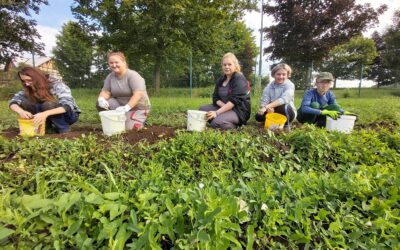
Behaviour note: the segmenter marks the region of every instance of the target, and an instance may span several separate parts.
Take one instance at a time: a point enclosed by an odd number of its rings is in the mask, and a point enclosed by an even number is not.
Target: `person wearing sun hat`
[[[314,124],[319,127],[325,127],[326,123],[326,115],[336,120],[340,115],[345,114],[353,114],[345,111],[336,103],[336,98],[334,94],[330,89],[334,79],[333,75],[329,72],[320,72],[316,77],[315,84],[316,88],[311,89],[305,92],[301,105],[301,106],[298,110],[297,120],[301,123],[310,123]]]

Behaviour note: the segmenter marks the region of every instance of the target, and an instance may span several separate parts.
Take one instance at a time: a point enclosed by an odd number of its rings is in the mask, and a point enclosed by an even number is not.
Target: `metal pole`
[[[32,66],[35,67],[35,57],[33,49],[32,52]]]
[[[360,73],[360,77],[359,90],[358,92],[360,93],[358,93],[360,98],[361,94],[361,88],[362,84],[363,72],[363,65],[361,62]]]
[[[261,77],[262,64],[262,60],[263,52],[262,54],[263,49],[262,46],[263,30],[263,9],[264,1],[262,0],[261,3],[261,19],[260,36],[260,53],[259,70],[259,76]]]
[[[190,52],[189,61],[189,68],[190,84],[190,98],[192,98],[192,52]]]

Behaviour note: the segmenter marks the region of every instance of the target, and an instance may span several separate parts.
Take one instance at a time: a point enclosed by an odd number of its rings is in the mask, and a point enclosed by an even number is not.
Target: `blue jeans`
[[[54,126],[58,133],[64,133],[69,131],[71,125],[76,122],[79,118],[79,113],[75,112],[69,108],[63,108],[67,111],[65,113],[54,115],[49,116],[46,121],[46,128],[50,128]],[[60,107],[63,107],[56,101],[52,102],[34,103],[28,100],[24,100],[19,107],[34,114]]]
[[[297,119],[300,123],[307,123],[314,124],[318,127],[325,127],[326,125],[326,116],[322,115],[317,115],[305,113],[302,112],[301,106],[298,110],[298,114]],[[310,106],[311,107],[315,109],[318,109],[322,110],[324,109],[329,110],[340,111],[341,107],[337,104],[333,104],[327,105],[323,107],[320,107],[320,104],[317,102],[312,102]]]

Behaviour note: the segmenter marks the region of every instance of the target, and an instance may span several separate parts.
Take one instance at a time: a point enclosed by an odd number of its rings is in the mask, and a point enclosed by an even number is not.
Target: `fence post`
[[[364,64],[360,63],[360,78],[359,89],[358,94],[360,98],[361,96],[361,88],[362,84],[363,72],[363,65]]]
[[[192,98],[192,51],[190,51],[189,60],[189,74],[190,80],[189,78],[190,86],[190,98]]]

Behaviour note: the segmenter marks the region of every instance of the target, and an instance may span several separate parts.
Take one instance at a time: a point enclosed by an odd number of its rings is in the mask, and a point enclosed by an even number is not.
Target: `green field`
[[[395,122],[400,125],[400,89],[374,89],[362,89],[360,98],[358,95],[358,89],[340,89],[334,91],[338,102],[344,109],[357,113],[359,115],[357,124],[366,124],[381,121]],[[210,103],[211,99],[212,88],[192,89],[192,98],[190,98],[190,89],[168,88],[170,89],[162,89],[160,93],[156,94],[151,91],[149,93],[151,99],[152,107],[149,123],[158,125],[162,124],[171,126],[184,127],[186,123],[186,111],[189,109],[198,109],[199,105]],[[100,126],[100,119],[96,111],[95,104],[99,90],[97,89],[73,89],[72,91],[82,112],[79,123],[74,126],[87,125]],[[0,113],[0,130],[12,127],[17,127],[16,115],[8,109],[8,101],[18,89],[14,88],[0,89],[0,108],[5,111]],[[254,125],[255,121],[253,117],[255,112],[258,108],[261,91],[253,91],[252,100],[252,115],[249,123]],[[300,106],[301,101],[304,90],[297,90],[295,96],[295,100],[296,108]],[[350,96],[345,99],[344,96]]]
[[[74,140],[45,138],[39,139],[9,138],[0,137],[0,248],[7,249],[400,249],[400,100],[395,89],[363,89],[359,98],[357,90],[335,90],[338,102],[345,109],[359,114],[355,130],[349,135],[305,125],[286,133],[261,132],[252,117],[248,125],[238,130],[224,132],[209,130],[199,133],[185,132],[186,111],[210,102],[210,89],[194,89],[190,99],[188,89],[167,89],[156,95],[150,91],[152,109],[149,119],[149,125],[164,125],[176,127],[176,137],[150,145],[143,143],[133,145],[124,143],[119,136],[102,139],[90,134]],[[74,89],[73,94],[83,112],[80,121],[73,126],[100,126],[99,118],[94,106],[99,90]],[[16,116],[8,110],[7,100],[12,92],[11,88],[1,90],[0,130],[17,127]],[[253,115],[258,106],[259,91],[255,91],[252,99]],[[296,105],[299,106],[303,91],[296,91]]]

